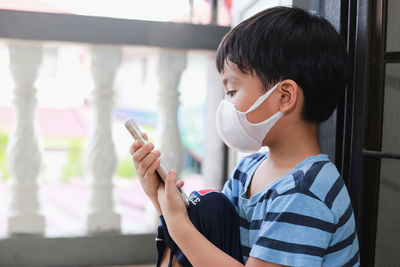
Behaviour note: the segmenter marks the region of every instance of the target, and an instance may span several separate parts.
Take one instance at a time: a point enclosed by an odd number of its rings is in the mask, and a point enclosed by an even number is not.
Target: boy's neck
[[[289,167],[293,167],[307,158],[311,156],[317,155],[322,153],[318,141],[318,125],[314,123],[309,123],[305,122],[300,125],[293,126],[291,130],[287,131],[281,135],[278,141],[273,144],[269,146],[268,160],[273,163],[277,166],[281,166],[282,168]]]

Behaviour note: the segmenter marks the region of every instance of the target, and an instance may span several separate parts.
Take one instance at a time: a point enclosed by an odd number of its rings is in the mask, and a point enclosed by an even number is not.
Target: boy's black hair
[[[218,48],[216,61],[218,72],[222,72],[227,61],[234,62],[242,73],[256,74],[263,84],[267,88],[284,79],[293,79],[301,88],[304,95],[303,120],[319,123],[327,119],[332,113],[344,94],[345,89],[348,78],[348,58],[344,41],[332,25],[325,19],[320,16],[299,8],[275,7],[260,12],[241,23],[226,34]]]

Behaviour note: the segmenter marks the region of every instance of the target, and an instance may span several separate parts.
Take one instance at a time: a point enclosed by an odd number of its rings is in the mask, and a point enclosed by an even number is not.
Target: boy
[[[176,175],[174,171],[169,172],[164,186],[154,174],[159,162],[160,152],[151,150],[155,147],[151,144],[143,146],[137,142],[132,146],[131,152],[143,187],[161,216],[162,224],[160,254],[166,245],[172,249],[170,260],[175,255],[180,264],[198,266],[256,266],[359,266],[358,243],[354,217],[348,193],[343,181],[333,163],[320,150],[317,135],[318,124],[329,117],[344,94],[348,72],[346,48],[338,33],[324,18],[297,8],[278,7],[265,10],[242,22],[225,36],[217,50],[217,68],[221,75],[226,96],[219,106],[216,116],[218,132],[226,144],[234,149],[242,151],[256,151],[263,146],[268,146],[269,152],[255,153],[242,159],[225,185],[222,193],[192,193],[191,199],[212,203],[203,196],[223,204],[225,195],[235,210],[221,219],[219,213],[230,208],[224,204],[203,213],[198,212],[194,201],[187,210],[176,192]],[[213,220],[221,220],[225,227],[212,232]],[[159,256],[159,263],[168,263],[168,248],[163,257]],[[240,239],[239,253],[243,256],[238,258],[238,244],[234,241],[238,235]],[[215,232],[227,231],[226,235],[215,238]],[[232,241],[224,242],[228,235],[233,237]]]

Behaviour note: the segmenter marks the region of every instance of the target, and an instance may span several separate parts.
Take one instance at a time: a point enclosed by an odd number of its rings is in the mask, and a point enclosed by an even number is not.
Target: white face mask
[[[267,119],[259,123],[253,124],[247,120],[246,115],[260,106],[280,84],[278,83],[266,93],[258,98],[252,106],[245,112],[238,111],[234,105],[225,99],[222,100],[216,112],[216,126],[219,135],[226,145],[235,150],[246,152],[251,152],[258,151],[262,146],[262,142],[275,123],[283,116],[283,112],[279,111]]]

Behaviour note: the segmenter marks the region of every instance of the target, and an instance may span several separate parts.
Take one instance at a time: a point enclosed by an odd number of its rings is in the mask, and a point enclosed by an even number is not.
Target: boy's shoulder
[[[337,179],[340,175],[336,167],[326,154],[318,154],[320,155],[311,156],[299,163],[289,172],[273,185],[271,189],[275,189],[283,193],[284,190],[294,189],[300,191],[310,189],[313,191],[317,191],[323,187],[329,186],[329,182]],[[249,177],[251,176],[260,163],[268,156],[268,152],[258,152],[243,157],[240,161],[232,174],[232,178],[241,181],[244,185]]]
[[[290,198],[295,205],[307,205],[306,203],[318,204],[321,210],[324,210],[333,216],[333,220],[337,222],[338,218],[344,214],[351,207],[351,203],[349,195],[343,179],[337,169],[333,162],[329,160],[328,156],[322,154],[309,158],[294,168],[286,177],[269,189],[264,197],[272,201],[280,197],[282,202],[288,203]]]
[[[311,197],[317,198],[323,201],[326,197],[326,195],[335,183],[344,182],[333,162],[324,154],[320,154],[318,155],[309,157],[305,160],[297,165],[288,173],[281,178],[282,179],[269,188],[279,194],[298,193],[308,194]]]
[[[305,193],[312,194],[321,200],[324,200],[329,190],[336,182],[343,181],[336,167],[332,161],[324,154],[319,154],[321,155],[312,156],[300,163],[289,173],[289,177],[285,181],[290,184],[293,188],[286,187],[300,193]]]
[[[269,187],[265,189],[261,197],[273,200],[280,196],[296,194],[301,194],[324,202],[328,208],[331,208],[334,200],[339,196],[341,201],[344,199],[349,202],[349,197],[343,180],[334,163],[330,160],[326,154],[321,154],[309,157],[295,166],[290,172],[283,176]],[[255,153],[250,154],[242,158],[233,172],[232,176],[228,183],[230,187],[238,187],[239,191],[244,189],[249,179],[262,161],[268,156],[268,152]]]

